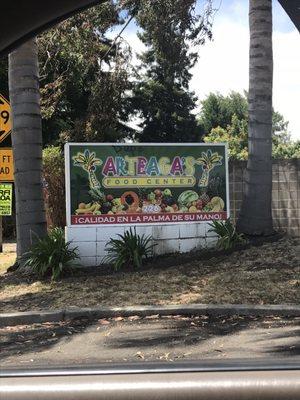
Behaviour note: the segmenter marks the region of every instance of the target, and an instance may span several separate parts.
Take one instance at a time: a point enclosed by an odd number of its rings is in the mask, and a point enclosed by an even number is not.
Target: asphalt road
[[[258,358],[262,357],[300,359],[300,318],[258,317],[213,317],[203,316],[190,318],[178,316],[162,317],[154,316],[143,318],[133,316],[125,319],[121,318],[93,321],[83,319],[70,321],[11,327],[0,329],[0,346],[1,368],[16,366],[20,367],[33,366],[54,366],[84,364],[93,364],[106,362],[139,361],[163,361],[190,360],[244,358]]]

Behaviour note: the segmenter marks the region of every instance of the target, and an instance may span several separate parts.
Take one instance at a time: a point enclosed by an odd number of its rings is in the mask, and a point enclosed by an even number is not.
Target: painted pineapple
[[[222,161],[223,157],[218,154],[217,152],[213,153],[209,149],[206,153],[202,151],[202,155],[196,161],[197,165],[202,165],[203,172],[201,177],[199,181],[199,187],[207,187],[209,183],[210,172],[217,166],[222,165]]]
[[[86,149],[84,153],[78,152],[76,156],[73,156],[74,166],[78,166],[82,168],[88,173],[89,179],[89,185],[91,190],[98,190],[102,187],[95,173],[97,166],[103,165],[102,164],[102,160],[98,158],[96,158],[96,154],[94,152],[90,153],[90,151]]]

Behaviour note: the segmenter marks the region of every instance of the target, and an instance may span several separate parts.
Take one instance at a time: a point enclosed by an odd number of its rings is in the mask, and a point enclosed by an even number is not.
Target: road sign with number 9
[[[12,126],[11,123],[11,109],[10,104],[0,93],[0,143],[10,134]]]

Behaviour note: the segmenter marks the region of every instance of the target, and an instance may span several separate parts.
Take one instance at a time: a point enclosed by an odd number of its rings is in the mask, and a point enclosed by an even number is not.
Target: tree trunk
[[[237,224],[238,230],[250,235],[268,235],[273,233],[272,214],[272,107],[273,72],[272,30],[272,0],[250,0],[249,18],[250,26],[250,60],[249,83],[249,157],[246,170],[245,191],[240,214]]]
[[[9,86],[13,125],[12,134],[12,142],[14,158],[15,178],[16,212],[17,238],[17,252],[18,258],[28,250],[37,237],[41,237],[45,235],[47,231],[42,186],[42,132],[40,103],[39,80],[37,46],[35,39],[27,42],[9,55]]]

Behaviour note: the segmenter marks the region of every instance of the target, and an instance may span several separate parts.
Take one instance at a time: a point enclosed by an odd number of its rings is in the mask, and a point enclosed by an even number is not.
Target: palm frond
[[[235,247],[238,244],[242,244],[246,242],[244,235],[237,232],[235,227],[229,219],[225,221],[214,221],[208,225],[211,227],[208,232],[213,232],[217,234],[219,238],[218,239],[217,246],[219,249],[228,250]]]
[[[24,266],[28,269],[42,278],[46,275],[50,274],[53,280],[57,279],[65,272],[76,266],[75,260],[79,258],[77,248],[71,248],[71,243],[65,241],[64,232],[62,228],[53,228],[46,237],[40,239],[37,238],[36,242],[27,253],[24,254],[22,258],[24,261]]]
[[[152,240],[151,236],[147,236],[143,235],[141,236],[136,233],[136,229],[131,228],[123,233],[125,234],[118,234],[116,239],[112,239],[107,243],[106,248],[107,255],[103,261],[113,265],[116,270],[118,270],[123,267],[130,266],[134,268],[139,268],[143,265],[143,260],[151,255],[154,245],[152,244]]]

